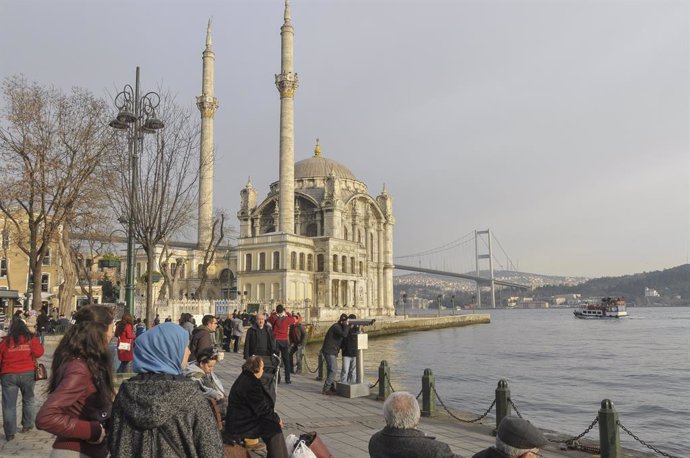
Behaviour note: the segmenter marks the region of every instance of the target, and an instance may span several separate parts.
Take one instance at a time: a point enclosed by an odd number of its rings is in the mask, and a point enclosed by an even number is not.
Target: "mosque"
[[[265,199],[257,200],[257,192],[250,180],[240,191],[239,242],[224,256],[218,256],[210,271],[215,278],[209,288],[209,296],[236,296],[244,304],[254,303],[268,309],[281,302],[292,310],[303,310],[314,319],[333,320],[343,312],[366,316],[389,316],[394,314],[393,280],[393,224],[392,199],[385,188],[375,197],[369,194],[367,186],[345,166],[323,155],[318,140],[312,157],[295,162],[294,141],[295,136],[294,101],[299,78],[293,67],[294,29],[291,20],[289,0],[286,0],[281,35],[281,72],[274,77],[280,100],[280,143],[278,180],[271,184]],[[214,115],[219,105],[214,93],[214,69],[215,55],[212,48],[211,25],[209,21],[203,58],[202,95],[196,98],[201,115],[201,153],[199,186],[198,237],[196,248],[188,251],[186,257],[192,271],[188,280],[181,283],[193,292],[193,278],[202,247],[209,245],[213,216]]]

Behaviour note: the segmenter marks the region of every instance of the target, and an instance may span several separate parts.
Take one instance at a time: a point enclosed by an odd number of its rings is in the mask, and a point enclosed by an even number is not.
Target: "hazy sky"
[[[590,0],[360,1],[292,0],[295,35],[295,67],[301,82],[295,98],[296,161],[312,156],[315,138],[320,137],[323,154],[344,164],[377,195],[384,182],[394,199],[396,256],[426,250],[458,238],[475,229],[491,228],[521,271],[568,275],[615,275],[670,267],[687,262],[690,243],[689,64],[688,1]],[[262,200],[278,176],[279,100],[273,76],[280,71],[280,34],[283,0],[212,1],[67,1],[1,0],[0,11],[0,78],[23,72],[29,79],[64,88],[83,86],[104,97],[133,82],[135,67],[141,65],[143,89],[171,89],[182,103],[193,104],[201,89],[201,60],[208,17],[213,17],[213,42],[216,55],[216,95],[221,106],[215,117],[217,159],[215,181],[215,205],[237,213],[240,190],[250,175]],[[448,267],[472,268],[473,242],[444,259]]]

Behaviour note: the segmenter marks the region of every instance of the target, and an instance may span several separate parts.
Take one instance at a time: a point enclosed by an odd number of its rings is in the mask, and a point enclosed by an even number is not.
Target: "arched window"
[[[245,256],[245,271],[251,271],[252,269],[252,255],[251,253],[247,253]]]
[[[307,270],[309,271],[313,271],[313,256],[312,254],[308,254],[307,257]]]
[[[333,264],[332,269],[334,272],[338,272],[338,255],[333,254]]]
[[[296,270],[297,268],[297,253],[293,251],[292,253],[291,251],[291,268],[292,270]]]
[[[311,223],[306,226],[306,228],[305,235],[309,237],[314,237],[318,236],[317,229],[318,227],[316,223]]]
[[[266,254],[263,252],[262,251],[259,255],[259,270],[266,270]]]
[[[318,254],[317,257],[317,271],[319,272],[323,272],[325,269],[324,255],[322,254]]]
[[[348,236],[349,234],[347,226],[344,226],[343,229],[343,238],[346,240],[348,240]]]
[[[279,270],[280,268],[280,255],[278,251],[274,251],[273,254],[273,270]]]
[[[343,273],[347,273],[347,264],[348,264],[347,260],[347,256],[342,256],[342,264],[341,262],[342,267],[342,271]]]
[[[305,255],[304,253],[300,253],[299,256],[299,270],[305,270]]]
[[[350,271],[352,274],[356,274],[356,264],[355,259],[356,258],[352,257],[350,259],[350,267],[351,265]]]
[[[363,275],[363,263],[361,260],[359,263],[359,274],[362,275]]]

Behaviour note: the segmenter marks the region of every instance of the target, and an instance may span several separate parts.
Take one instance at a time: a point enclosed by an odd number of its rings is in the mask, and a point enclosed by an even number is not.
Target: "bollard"
[[[317,381],[321,381],[324,380],[324,372],[325,358],[324,360],[323,355],[320,351],[318,354],[318,360],[317,364],[318,368],[318,371],[316,379]]]
[[[390,392],[390,369],[386,361],[382,360],[379,367],[378,372],[378,383],[379,393],[376,400],[386,400]]]
[[[601,458],[618,458],[622,457],[621,450],[621,446],[618,425],[618,417],[611,400],[605,399],[601,403],[601,407],[598,413],[599,432],[600,440],[600,454]]]
[[[435,377],[434,377],[431,369],[428,368],[424,370],[424,374],[422,378],[422,398],[423,396],[421,415],[425,417],[429,417],[435,415],[436,407],[436,398],[434,389],[435,385]]]
[[[507,382],[505,379],[501,379],[498,383],[497,388],[495,392],[496,410],[496,427],[497,429],[502,419],[507,416],[511,415],[511,407],[509,402],[510,396],[510,390]]]

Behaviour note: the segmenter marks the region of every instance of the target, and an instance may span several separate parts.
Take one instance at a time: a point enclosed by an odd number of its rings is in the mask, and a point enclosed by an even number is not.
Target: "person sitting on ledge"
[[[540,449],[548,443],[548,441],[541,431],[534,426],[528,421],[520,418],[508,416],[501,421],[497,430],[496,438],[494,447],[490,447],[472,456],[472,458],[538,458],[540,455]]]
[[[420,409],[416,398],[408,392],[397,391],[389,395],[383,406],[383,414],[387,425],[380,431],[374,434],[370,439],[368,449],[371,458],[459,458],[460,456],[453,453],[448,445],[424,433],[416,428],[420,420]]]

